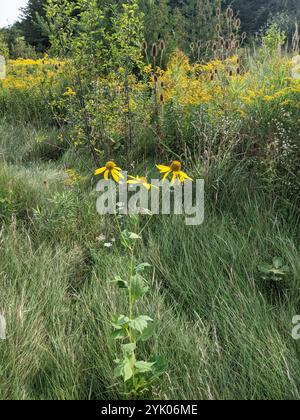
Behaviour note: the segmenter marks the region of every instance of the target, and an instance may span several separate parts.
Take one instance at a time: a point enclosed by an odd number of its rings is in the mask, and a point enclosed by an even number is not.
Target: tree
[[[26,7],[22,9],[22,17],[19,26],[27,43],[35,47],[38,52],[44,52],[49,46],[49,35],[47,26],[45,18],[46,18],[46,13],[45,8],[47,4],[47,0],[28,0],[28,3]]]
[[[235,9],[239,11],[239,14],[242,21],[243,29],[245,31],[250,35],[265,27],[269,19],[279,13],[285,12],[290,20],[294,22],[298,18],[300,17],[300,4],[299,0],[264,0],[263,2],[260,0],[233,0],[225,2],[228,4],[232,4]]]

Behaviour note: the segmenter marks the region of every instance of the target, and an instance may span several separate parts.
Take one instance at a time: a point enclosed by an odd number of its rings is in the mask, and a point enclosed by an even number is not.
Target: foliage
[[[5,56],[3,57],[8,58],[9,54],[8,44],[7,44],[5,36],[3,32],[1,30],[0,33],[0,55]]]
[[[140,315],[137,309],[137,305],[142,298],[148,293],[149,287],[146,280],[143,276],[144,269],[151,266],[147,263],[141,263],[135,266],[134,253],[136,242],[141,239],[140,233],[129,232],[125,229],[121,234],[121,241],[125,249],[129,251],[131,255],[130,264],[130,271],[128,280],[123,280],[119,275],[111,282],[117,285],[119,289],[125,291],[128,299],[128,315],[114,315],[112,325],[114,329],[113,338],[121,341],[121,357],[116,360],[117,366],[115,369],[115,374],[116,378],[122,377],[126,387],[124,391],[133,397],[141,396],[146,392],[151,396],[151,386],[164,372],[164,365],[163,361],[156,357],[152,357],[149,361],[142,360],[138,360],[137,354],[140,344],[150,339],[154,333],[154,328],[153,319],[146,315]]]
[[[49,29],[45,20],[46,14],[45,9],[47,5],[47,0],[28,0],[26,6],[22,10],[21,22],[18,25],[19,30],[20,30],[25,38],[26,43],[32,46],[38,52],[44,52],[50,47],[49,40]]]
[[[49,0],[47,22],[51,43],[50,55],[26,57],[8,61],[7,78],[0,81],[0,278],[3,291],[0,295],[0,312],[7,322],[7,340],[0,343],[0,399],[183,399],[299,399],[299,349],[290,336],[293,317],[299,307],[299,243],[300,151],[299,147],[300,115],[300,60],[296,36],[292,55],[285,46],[285,35],[275,19],[253,50],[244,43],[239,19],[231,8],[215,11],[215,2],[147,1],[112,2],[104,0]],[[121,168],[111,160],[113,156],[132,173],[154,175],[153,164],[155,153],[165,165],[156,165],[162,177],[183,182],[191,177],[181,170],[184,159],[194,179],[204,178],[206,186],[206,218],[203,225],[188,228],[181,216],[100,216],[96,211],[93,173],[119,182],[123,180]],[[151,181],[143,176],[130,177],[127,183],[151,190]],[[33,53],[23,39],[18,39],[22,56]],[[6,39],[12,53],[14,42],[23,34],[14,29],[14,36]],[[95,171],[95,166],[105,158],[108,163]],[[205,23],[198,7],[205,9]]]

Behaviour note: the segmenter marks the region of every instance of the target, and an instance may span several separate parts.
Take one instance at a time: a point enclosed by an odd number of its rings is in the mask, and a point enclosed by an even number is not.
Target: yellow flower
[[[124,179],[123,175],[121,173],[121,168],[117,167],[117,165],[112,161],[108,161],[105,166],[100,168],[95,171],[94,175],[98,175],[104,173],[104,179],[106,180],[110,179],[109,178],[110,173],[115,182],[119,183],[120,179]]]
[[[148,181],[146,177],[141,177],[137,176],[137,177],[130,176],[128,177],[132,180],[127,181],[127,184],[134,185],[139,185],[143,186],[147,189],[150,190],[152,186],[152,188],[158,188],[152,185],[153,184],[148,183]]]
[[[76,95],[76,93],[71,87],[67,87],[66,90],[66,92],[62,95],[65,96],[72,96]]]
[[[171,165],[170,166],[160,165],[156,165],[161,174],[164,174],[163,179],[164,181],[171,173],[172,175],[172,179],[171,184],[172,186],[177,179],[182,183],[184,183],[187,179],[192,181],[192,177],[191,179],[186,173],[181,170],[182,166],[181,162],[177,161],[173,161]]]

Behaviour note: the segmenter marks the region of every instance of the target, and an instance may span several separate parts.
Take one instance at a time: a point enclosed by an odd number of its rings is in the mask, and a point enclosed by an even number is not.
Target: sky
[[[0,0],[0,28],[9,25],[13,24],[18,18],[20,13],[20,8],[25,6],[27,2],[27,0]]]

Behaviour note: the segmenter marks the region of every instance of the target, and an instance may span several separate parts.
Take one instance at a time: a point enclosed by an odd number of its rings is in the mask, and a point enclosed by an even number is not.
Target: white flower
[[[113,246],[112,243],[108,242],[109,243],[105,243],[104,246],[105,247],[107,248],[111,248]]]

